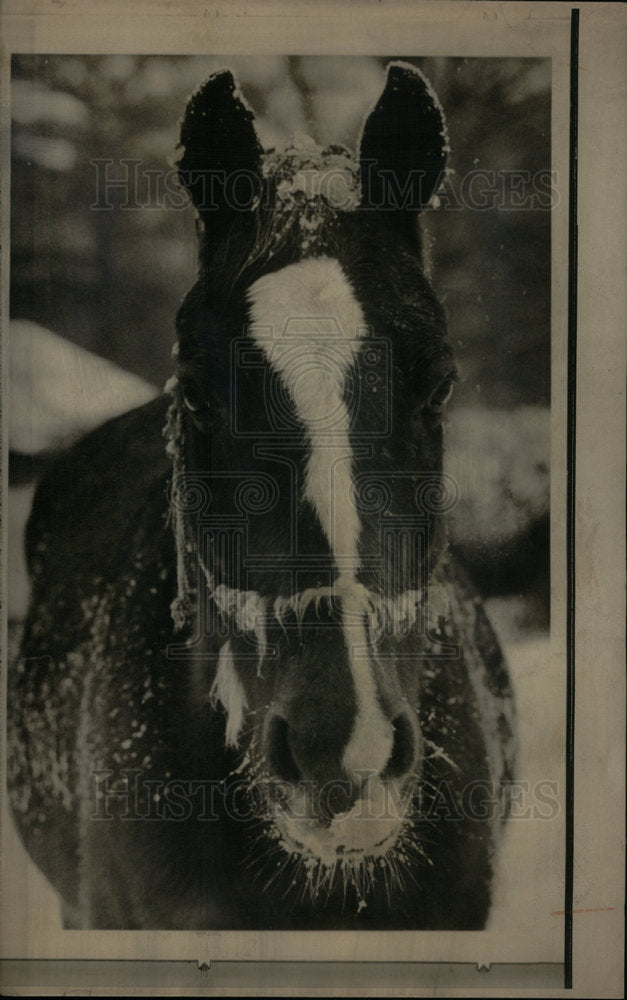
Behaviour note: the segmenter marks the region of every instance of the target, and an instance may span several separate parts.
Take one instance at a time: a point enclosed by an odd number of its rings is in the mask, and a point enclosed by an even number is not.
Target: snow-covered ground
[[[500,637],[508,662],[516,700],[519,749],[516,783],[518,790],[510,819],[505,827],[500,853],[489,929],[534,938],[542,948],[537,961],[561,961],[563,952],[564,859],[564,769],[566,701],[565,665],[552,658],[549,635],[545,632],[528,632],[517,630],[516,619],[521,606],[517,598],[488,600],[487,611]]]

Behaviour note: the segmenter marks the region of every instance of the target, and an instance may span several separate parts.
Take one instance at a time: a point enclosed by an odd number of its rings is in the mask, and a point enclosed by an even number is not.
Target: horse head
[[[441,181],[446,155],[446,132],[440,107],[425,78],[413,66],[392,63],[380,99],[365,121],[356,158],[339,145],[322,149],[306,139],[282,152],[262,151],[252,116],[228,71],[215,74],[191,99],[182,126],[179,174],[198,212],[201,231],[200,276],[179,310],[177,360],[168,433],[174,461],[173,504],[180,569],[175,615],[184,620],[190,592],[200,594],[208,647],[218,659],[212,694],[226,712],[226,740],[237,745],[245,734],[255,781],[265,787],[272,824],[285,850],[332,870],[339,862],[357,871],[365,860],[388,854],[403,831],[407,802],[420,778],[424,749],[418,716],[421,664],[433,647],[442,594],[433,579],[445,547],[444,515],[456,492],[442,473],[442,420],[456,374],[442,310],[423,270],[417,219]]]

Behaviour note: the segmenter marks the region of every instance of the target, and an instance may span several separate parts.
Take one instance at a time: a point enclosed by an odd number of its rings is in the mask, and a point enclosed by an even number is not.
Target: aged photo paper
[[[621,4],[497,3],[158,3],[14,2],[2,11],[2,771],[0,985],[10,995],[54,995],[63,989],[198,995],[622,996],[624,885],[624,439],[627,17]]]

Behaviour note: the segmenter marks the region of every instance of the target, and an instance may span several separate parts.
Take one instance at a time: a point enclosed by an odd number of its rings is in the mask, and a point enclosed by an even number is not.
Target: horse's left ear
[[[224,70],[213,74],[209,79],[190,99],[181,125],[180,144],[184,151],[178,163],[179,177],[201,215],[212,213],[213,222],[251,208],[260,187],[260,170],[262,150],[254,128],[254,116],[237,91],[231,71]]]
[[[362,197],[361,204],[364,209],[376,209],[389,213],[390,220],[405,228],[413,226],[415,213],[424,208],[438,187],[443,177],[448,148],[445,123],[439,103],[427,80],[417,68],[402,62],[389,64],[385,89],[364,125],[360,147],[360,174]]]

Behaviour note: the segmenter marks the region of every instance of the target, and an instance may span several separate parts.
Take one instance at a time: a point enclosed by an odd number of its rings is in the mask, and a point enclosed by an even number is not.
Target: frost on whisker
[[[373,842],[368,831],[374,822],[356,814],[373,807],[374,803],[362,803],[348,813],[337,817],[329,828],[319,829],[319,845],[309,821],[292,817],[267,794],[269,785],[261,764],[253,757],[249,762],[250,788],[264,789],[265,810],[258,817],[259,829],[247,860],[247,868],[265,891],[272,889],[280,893],[289,909],[309,901],[312,905],[324,907],[332,896],[342,899],[342,912],[353,906],[357,914],[368,908],[381,886],[389,908],[396,892],[406,890],[410,883],[420,891],[420,868],[432,867],[432,861],[419,830],[413,801],[398,798],[396,820],[381,828],[381,838]],[[300,827],[303,835],[301,841],[298,836]]]
[[[462,774],[462,769],[444,749],[443,747],[439,746],[429,739],[425,738],[424,741],[425,748],[429,751],[425,758],[432,760],[441,759],[454,771],[458,774]]]
[[[334,586],[307,589],[289,596],[276,598],[273,605],[273,615],[282,626],[286,626],[290,618],[294,618],[298,627],[302,625],[306,613],[312,606],[315,615],[319,619],[323,605],[332,613],[334,602],[341,602],[344,618],[349,624],[352,618],[357,622],[365,618],[368,628],[368,636],[371,644],[376,645],[386,635],[401,637],[409,634],[415,627],[422,612],[424,590],[408,590],[394,597],[387,597],[373,593],[359,583],[348,581],[345,585],[340,577]]]
[[[260,674],[263,661],[267,653],[266,623],[267,617],[267,601],[256,591],[243,591],[232,588],[220,583],[211,592],[211,596],[220,614],[226,619],[233,622],[239,631],[253,636],[257,645],[258,653],[257,669]]]
[[[215,708],[219,701],[222,705],[226,714],[226,722],[225,743],[226,747],[237,747],[247,705],[245,692],[234,665],[230,642],[227,641],[220,649],[216,674],[209,695],[212,706]]]

